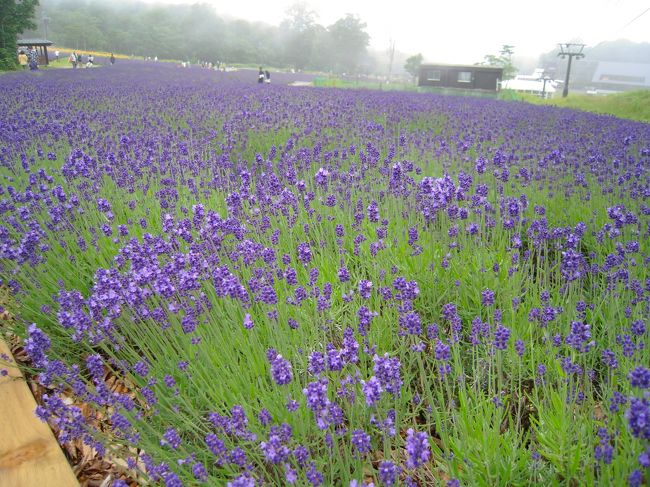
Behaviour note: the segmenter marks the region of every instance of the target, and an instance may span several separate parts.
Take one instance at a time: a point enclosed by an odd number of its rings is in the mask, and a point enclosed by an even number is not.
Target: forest
[[[288,9],[284,20],[277,26],[264,23],[228,18],[218,15],[212,6],[206,4],[158,6],[139,3],[87,2],[83,0],[42,0],[35,14],[37,29],[23,33],[25,37],[43,37],[47,22],[47,37],[58,45],[76,49],[90,49],[179,60],[273,65],[291,67],[298,70],[313,69],[346,73],[371,72],[375,62],[367,51],[370,37],[366,30],[366,24],[357,16],[346,14],[331,25],[325,26],[318,23],[317,13],[299,2]]]

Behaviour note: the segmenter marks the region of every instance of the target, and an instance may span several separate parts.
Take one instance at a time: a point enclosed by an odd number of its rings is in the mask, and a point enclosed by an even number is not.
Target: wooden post
[[[3,364],[7,361],[1,357],[0,369],[8,370],[8,375],[0,377],[0,487],[79,487],[79,484],[49,426],[35,416],[36,402],[25,380],[17,367]],[[0,357],[8,356],[12,361],[11,351],[0,337]]]

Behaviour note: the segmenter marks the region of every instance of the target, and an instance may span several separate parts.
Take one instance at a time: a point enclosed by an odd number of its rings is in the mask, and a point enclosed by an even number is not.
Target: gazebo
[[[20,39],[16,42],[19,49],[26,48],[32,46],[36,49],[39,55],[38,60],[39,65],[48,65],[49,63],[48,55],[47,51],[47,47],[52,45],[54,42],[43,39]]]

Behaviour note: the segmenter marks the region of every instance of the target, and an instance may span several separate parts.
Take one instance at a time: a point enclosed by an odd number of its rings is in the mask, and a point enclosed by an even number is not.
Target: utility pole
[[[389,52],[389,63],[388,76],[387,80],[389,84],[391,80],[393,62],[394,58],[395,48],[395,41],[391,39],[390,41],[388,54]]]
[[[48,26],[50,19],[46,14],[47,13],[43,12],[42,17],[42,19],[44,27],[44,39],[47,40],[48,36]]]
[[[542,98],[545,99],[547,98],[546,93],[546,85],[549,80],[550,82],[550,78],[546,75],[544,74],[542,78],[543,83]]]
[[[567,97],[568,93],[569,82],[572,60],[574,58],[579,59],[586,56],[582,53],[585,44],[568,43],[560,44],[559,43],[560,51],[557,55],[562,58],[568,57],[568,63],[562,97]]]

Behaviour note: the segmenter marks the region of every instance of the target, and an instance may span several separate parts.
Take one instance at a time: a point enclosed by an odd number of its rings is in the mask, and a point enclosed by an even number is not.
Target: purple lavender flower
[[[251,314],[246,314],[244,318],[243,325],[245,329],[249,330],[253,328],[254,327],[254,323],[250,315]]]
[[[371,436],[364,431],[359,429],[352,431],[351,436],[351,442],[357,452],[362,455],[370,452],[371,448]]]
[[[590,325],[577,321],[571,322],[571,331],[567,336],[565,340],[571,347],[580,352],[588,352],[595,344],[595,342],[591,340],[591,336]]]
[[[287,463],[284,464],[285,472],[285,480],[287,484],[292,485],[296,482],[298,477],[296,471]]]
[[[332,344],[328,344],[327,359],[327,366],[330,371],[338,371],[342,370],[345,364],[341,354],[341,351],[335,348]]]
[[[634,321],[631,325],[631,330],[632,334],[637,336],[641,336],[645,333],[646,329],[645,325],[643,321],[644,320],[636,320],[638,321]]]
[[[401,473],[401,468],[389,461],[382,461],[379,466],[379,479],[382,484],[388,487],[395,485],[399,477],[400,471]]]
[[[629,487],[641,487],[643,484],[644,480],[643,475],[641,471],[635,469],[635,470],[632,471],[628,477],[628,483]]]
[[[267,409],[263,408],[264,409],[261,409],[258,415],[258,418],[260,422],[263,426],[266,426],[271,423],[272,419],[272,415],[271,414]]]
[[[139,361],[135,363],[133,367],[133,371],[137,374],[142,377],[146,377],[147,376],[149,372],[149,368],[145,361]]]
[[[275,290],[273,286],[267,285],[262,288],[259,294],[259,300],[264,303],[270,305],[274,305],[278,303],[278,298]]]
[[[307,401],[307,407],[316,413],[319,413],[326,409],[329,404],[329,401],[327,397],[328,381],[324,376],[318,380],[307,384],[307,387],[303,389],[303,393],[306,397]]]
[[[293,380],[292,367],[290,362],[284,359],[280,354],[276,354],[272,359],[268,359],[271,365],[271,371],[274,381],[279,385],[284,385],[288,384]]]
[[[357,316],[359,320],[358,330],[360,335],[365,337],[369,329],[371,323],[373,319],[376,315],[376,313],[372,313],[366,306],[360,306],[357,312]]]
[[[398,358],[390,358],[387,352],[383,357],[381,357],[375,354],[373,357],[374,366],[373,367],[373,371],[384,390],[392,394],[399,396],[402,383],[400,371],[401,364]]]
[[[628,377],[631,386],[642,389],[646,389],[650,388],[650,370],[642,366],[638,366],[629,373]]]
[[[190,314],[186,314],[181,320],[181,327],[184,333],[188,334],[193,333],[198,325],[198,321],[195,316]]]
[[[400,316],[399,322],[400,320],[400,325],[408,334],[415,335],[419,335],[422,330],[420,317],[417,312],[411,312]]]
[[[342,283],[347,282],[350,280],[350,276],[349,272],[346,267],[340,267],[338,271],[338,277],[340,282]]]
[[[434,356],[436,360],[444,361],[448,361],[450,357],[450,347],[438,339],[434,348]]]
[[[96,380],[102,380],[104,373],[104,363],[102,357],[97,354],[87,356],[86,361],[86,366],[92,376]]]
[[[625,412],[625,416],[628,421],[628,424],[633,436],[650,441],[650,403],[646,398],[641,399],[633,397],[630,400],[630,404],[629,409]]]
[[[234,481],[227,483],[227,487],[255,487],[256,484],[254,479],[247,474],[239,475]]]
[[[638,460],[639,464],[643,467],[646,468],[650,468],[650,447],[643,452],[639,455]]]
[[[367,209],[367,213],[368,219],[371,222],[375,222],[375,223],[379,221],[379,213],[378,206],[377,202],[373,200],[369,205]]]
[[[183,487],[183,483],[182,482],[176,474],[172,472],[168,472],[164,477],[165,487]]]
[[[502,325],[498,325],[494,333],[494,347],[499,350],[504,350],[507,348],[507,344],[510,337],[511,331],[507,328]]]
[[[416,432],[411,427],[407,431],[407,435],[405,447],[408,457],[406,463],[407,468],[414,469],[422,465],[428,461],[430,454],[430,450],[428,436],[425,432]]]
[[[207,482],[208,478],[208,474],[205,467],[202,463],[198,462],[192,465],[192,473],[195,479],[202,483]]]
[[[240,467],[245,467],[248,462],[248,458],[244,450],[240,447],[236,447],[229,452],[229,459],[231,463]]]
[[[362,391],[364,395],[367,406],[372,406],[380,399],[383,389],[380,382],[377,378],[373,376],[367,381],[361,381],[362,385]]]
[[[310,247],[308,243],[304,242],[297,245],[297,252],[298,260],[305,265],[309,264],[312,259],[312,252]]]
[[[299,445],[294,449],[293,454],[296,461],[300,467],[304,467],[306,465],[309,458],[309,450],[303,445]]]
[[[51,342],[48,336],[35,325],[37,324],[31,324],[28,329],[28,336],[25,342],[25,350],[34,363],[38,367],[44,367],[47,363],[47,359],[46,352],[51,348]]]
[[[309,362],[308,369],[309,373],[317,376],[324,372],[326,367],[326,363],[325,356],[321,352],[315,351],[310,354],[309,358]]]
[[[492,306],[494,303],[494,299],[495,295],[493,290],[487,289],[486,289],[481,292],[482,301],[482,305],[488,307],[488,306]]]
[[[315,181],[318,185],[326,187],[328,182],[328,178],[330,174],[328,170],[323,168],[324,167],[320,167],[315,175]]]
[[[344,331],[343,346],[341,353],[341,357],[345,363],[352,364],[356,364],[359,360],[358,356],[359,344],[356,339],[353,332],[352,328],[348,328]]]
[[[165,432],[160,442],[161,446],[168,445],[174,449],[178,449],[181,443],[181,439],[177,431],[173,428],[168,428]]]
[[[270,434],[268,441],[264,441],[260,443],[260,448],[264,454],[267,461],[273,464],[277,464],[285,462],[291,454],[291,450],[286,446],[279,435],[275,434]]]
[[[515,343],[515,349],[518,356],[521,357],[524,355],[525,351],[525,344],[521,339],[517,339]]]
[[[369,299],[371,295],[372,286],[372,282],[367,280],[360,280],[358,284],[358,289],[360,296],[364,299]]]
[[[306,474],[306,478],[313,487],[318,487],[323,484],[324,478],[322,474],[316,469],[316,465],[312,462]]]

